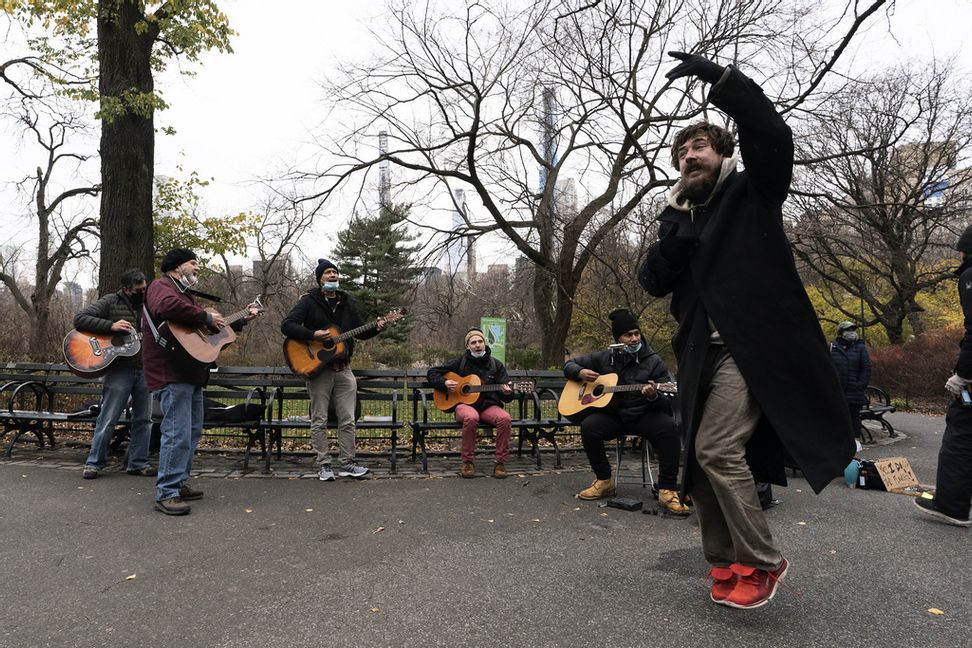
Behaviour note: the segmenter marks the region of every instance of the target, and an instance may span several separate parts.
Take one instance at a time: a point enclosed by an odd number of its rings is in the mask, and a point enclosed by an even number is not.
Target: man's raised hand
[[[675,51],[671,51],[667,54],[683,62],[665,74],[669,81],[688,76],[694,76],[711,84],[717,83],[725,72],[725,68],[707,59],[697,55]]]

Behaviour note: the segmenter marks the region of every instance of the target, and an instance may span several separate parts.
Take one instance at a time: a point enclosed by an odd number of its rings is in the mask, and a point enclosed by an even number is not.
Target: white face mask
[[[470,351],[470,354],[475,358],[480,358],[484,357],[486,352],[485,349],[481,351]]]
[[[858,338],[858,333],[855,331],[846,331],[842,333],[842,339],[849,342],[856,341]]]
[[[335,280],[336,281],[327,281],[323,282],[322,287],[324,291],[331,292],[336,291],[339,287],[339,281]]]
[[[625,345],[623,348],[625,352],[633,355],[638,353],[638,352],[642,347],[642,342],[639,341],[638,345],[633,346],[629,345]]]

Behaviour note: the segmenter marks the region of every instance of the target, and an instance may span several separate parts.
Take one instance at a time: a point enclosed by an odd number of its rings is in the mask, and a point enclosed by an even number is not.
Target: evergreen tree
[[[382,208],[377,216],[354,216],[348,227],[337,233],[337,245],[333,253],[342,273],[342,288],[356,298],[362,316],[367,320],[386,314],[389,310],[406,304],[420,270],[414,259],[420,245],[412,245],[418,235],[407,231],[405,221],[410,207],[405,205],[392,205]],[[384,335],[397,341],[405,341],[408,327],[400,323],[388,329]]]

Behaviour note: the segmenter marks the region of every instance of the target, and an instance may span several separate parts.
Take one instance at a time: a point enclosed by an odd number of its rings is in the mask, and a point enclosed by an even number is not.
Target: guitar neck
[[[336,341],[341,342],[378,326],[378,321],[374,321],[349,330],[340,334],[336,337]]]
[[[493,384],[473,386],[469,386],[468,392],[473,393],[480,393],[498,391],[502,390],[508,383],[502,384]]]
[[[602,390],[606,393],[641,391],[648,383],[643,384],[620,385],[612,386],[605,386]],[[671,387],[670,383],[656,383],[656,390],[659,392],[672,394],[676,393]]]
[[[247,316],[249,309],[248,307],[233,313],[229,315],[224,318],[227,326],[229,326]]]

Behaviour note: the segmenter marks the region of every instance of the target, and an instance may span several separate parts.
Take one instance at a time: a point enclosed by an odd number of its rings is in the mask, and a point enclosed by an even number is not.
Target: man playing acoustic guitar
[[[624,434],[637,434],[653,444],[658,454],[659,466],[659,506],[673,513],[684,515],[690,511],[680,500],[677,490],[680,439],[668,400],[660,398],[656,385],[670,380],[669,370],[659,356],[642,340],[640,326],[635,316],[629,310],[617,309],[610,314],[612,333],[615,340],[624,346],[619,349],[611,348],[566,361],[564,373],[569,380],[594,382],[601,374],[617,373],[619,385],[644,385],[640,391],[617,393],[611,409],[595,410],[581,421],[582,443],[596,477],[591,486],[577,494],[579,499],[594,500],[615,495],[615,488],[605,450],[605,441],[613,440]]]
[[[443,365],[430,368],[427,373],[427,380],[433,388],[447,393],[456,392],[458,381],[444,377],[448,371],[462,377],[474,374],[478,376],[482,385],[501,385],[499,391],[484,391],[477,402],[472,405],[460,403],[455,407],[455,419],[462,425],[461,458],[461,478],[475,478],[474,455],[477,430],[480,420],[495,427],[496,435],[496,446],[493,476],[501,480],[507,476],[506,464],[512,427],[511,416],[503,408],[503,403],[512,400],[514,391],[509,384],[510,379],[503,363],[491,356],[482,331],[475,327],[466,332],[465,341],[466,350],[462,355]]]
[[[355,411],[357,383],[350,367],[355,338],[362,340],[376,336],[385,326],[384,318],[379,317],[373,328],[365,327],[364,331],[346,340],[343,354],[334,355],[315,375],[304,377],[310,401],[310,423],[312,448],[316,455],[320,481],[331,481],[335,479],[328,447],[327,426],[329,406],[333,397],[338,427],[339,460],[341,465],[338,476],[362,479],[370,470],[355,462]],[[330,342],[332,326],[344,332],[363,327],[363,322],[352,296],[338,289],[340,273],[335,264],[326,259],[319,259],[315,272],[318,287],[312,289],[302,296],[281,323],[281,330],[288,339]]]
[[[186,501],[201,499],[204,492],[188,487],[188,482],[193,456],[202,434],[204,410],[203,388],[208,382],[210,364],[196,360],[175,343],[160,336],[157,328],[168,322],[194,327],[205,325],[212,329],[220,329],[228,324],[219,312],[203,310],[195,301],[189,289],[197,283],[200,266],[192,249],[174,248],[166,253],[161,262],[162,277],[152,282],[146,290],[145,309],[151,319],[143,317],[143,342],[145,378],[150,389],[157,393],[163,414],[158,473],[156,481],[156,510],[169,515],[185,515],[191,511]],[[258,315],[259,309],[252,303],[245,317],[231,325],[237,330]]]
[[[141,353],[131,357],[118,357],[103,375],[101,408],[96,423],[89,454],[83,469],[83,479],[96,479],[107,464],[109,444],[117,422],[131,397],[132,411],[126,473],[131,475],[154,476],[157,472],[148,463],[149,445],[151,429],[151,398],[143,375]],[[135,334],[141,315],[141,308],[146,288],[146,276],[140,269],[130,269],[121,274],[121,290],[107,295],[86,307],[75,315],[74,326],[79,331],[96,334]]]

